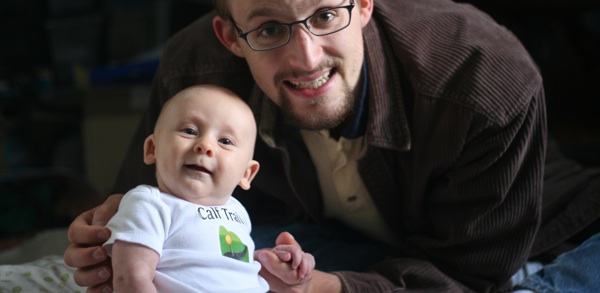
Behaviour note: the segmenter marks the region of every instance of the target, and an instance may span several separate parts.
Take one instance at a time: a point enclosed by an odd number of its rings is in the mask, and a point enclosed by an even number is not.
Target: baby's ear
[[[238,185],[245,190],[251,189],[250,188],[250,184],[253,179],[256,175],[259,169],[259,164],[256,160],[251,160],[248,164],[248,166],[245,171],[242,178],[239,183]]]
[[[151,135],[147,137],[144,143],[144,163],[148,165],[151,165],[156,163],[156,159],[155,152],[156,148],[155,147],[155,141],[154,143],[155,136],[156,135],[152,134]]]

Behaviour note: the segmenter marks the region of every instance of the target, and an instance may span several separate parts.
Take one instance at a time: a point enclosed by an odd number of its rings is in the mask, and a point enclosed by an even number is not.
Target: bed
[[[0,292],[85,292],[85,288],[76,285],[73,280],[73,275],[74,269],[65,265],[63,259],[63,253],[68,244],[66,228],[58,228],[41,232],[15,246],[0,251]]]
[[[64,265],[63,254],[69,243],[67,237],[68,224],[78,215],[103,201],[87,178],[67,170],[51,168],[22,171],[0,175],[0,267],[0,293],[9,292],[49,292],[54,293],[85,292],[85,288],[79,286],[74,283],[73,276],[74,269]]]

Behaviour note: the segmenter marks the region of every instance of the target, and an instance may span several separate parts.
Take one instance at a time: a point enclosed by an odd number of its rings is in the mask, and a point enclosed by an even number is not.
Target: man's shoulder
[[[538,68],[519,40],[509,31],[483,12],[470,5],[441,0],[403,1],[382,0],[377,2],[375,15],[389,38],[395,55],[402,64],[416,92],[422,96],[452,100],[480,111],[502,112],[508,114],[520,111],[523,105],[528,103],[533,95],[541,89],[542,81]]]
[[[244,62],[229,51],[220,43],[214,32],[212,25],[212,20],[214,16],[214,11],[199,18],[172,36],[165,45],[161,61],[167,66],[173,64],[172,70],[180,72],[186,68],[196,68],[202,70],[214,70],[220,67],[227,66],[236,66]]]
[[[169,92],[168,94],[172,95],[181,89],[191,85],[205,83],[219,85],[230,89],[240,96],[244,97],[254,83],[247,64],[245,60],[236,56],[223,46],[216,36],[212,26],[212,20],[215,15],[215,12],[209,12],[172,36],[164,46],[161,57],[158,76],[159,80]]]

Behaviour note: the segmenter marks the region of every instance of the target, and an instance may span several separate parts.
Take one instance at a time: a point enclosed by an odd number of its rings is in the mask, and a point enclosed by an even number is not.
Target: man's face
[[[239,52],[234,52],[246,59],[256,82],[267,95],[280,107],[287,122],[300,128],[317,130],[333,128],[341,123],[352,110],[359,82],[364,55],[362,29],[370,17],[370,11],[365,12],[358,0],[352,12],[352,18],[348,27],[331,35],[315,36],[301,24],[293,26],[289,43],[282,47],[266,51],[253,51],[242,38],[237,38]],[[232,17],[238,27],[244,32],[272,23],[289,23],[304,19],[320,11],[350,4],[349,0],[235,0],[229,2]]]

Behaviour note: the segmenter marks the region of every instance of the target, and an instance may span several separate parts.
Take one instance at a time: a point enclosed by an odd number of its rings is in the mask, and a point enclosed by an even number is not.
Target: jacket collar
[[[369,76],[369,106],[367,130],[367,140],[369,145],[400,151],[407,151],[411,149],[411,136],[405,106],[405,97],[403,90],[407,90],[402,82],[404,72],[400,71],[402,67],[392,53],[392,49],[377,19],[373,17],[363,31],[367,69]]]

